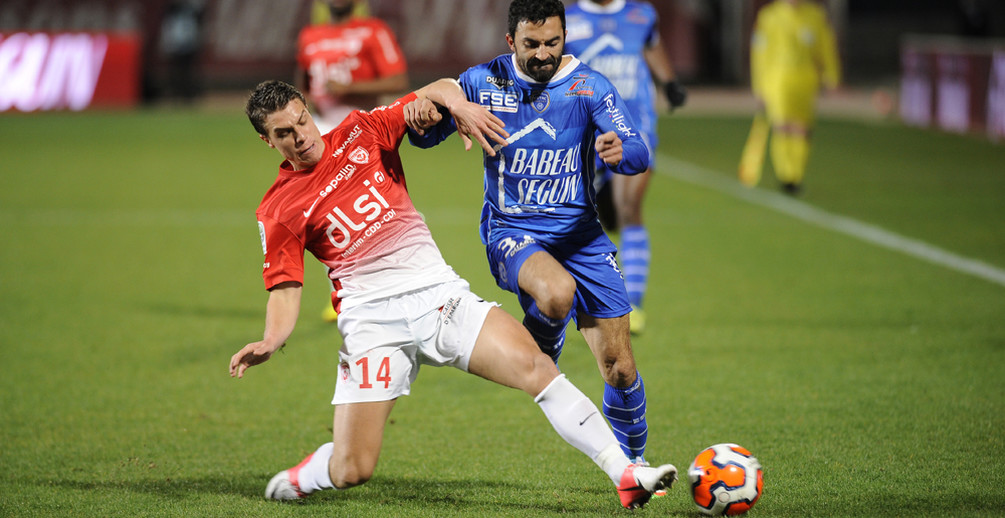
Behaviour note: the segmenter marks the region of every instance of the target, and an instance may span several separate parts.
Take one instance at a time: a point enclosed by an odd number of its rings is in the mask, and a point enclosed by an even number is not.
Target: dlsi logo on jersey
[[[367,187],[367,191],[352,201],[351,208],[351,214],[347,214],[343,207],[337,206],[329,213],[325,215],[330,224],[326,231],[326,235],[334,247],[343,251],[341,257],[347,258],[360,248],[368,238],[377,233],[383,225],[393,219],[397,214],[368,178],[363,181],[363,186]],[[373,181],[377,184],[383,183],[387,179],[382,171],[375,171]]]

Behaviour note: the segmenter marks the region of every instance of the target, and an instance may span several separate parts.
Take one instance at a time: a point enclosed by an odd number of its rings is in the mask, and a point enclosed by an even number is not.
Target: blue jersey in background
[[[658,44],[658,17],[654,7],[644,2],[618,0],[606,6],[600,6],[587,0],[582,0],[566,8],[567,34],[565,50],[608,78],[618,90],[645,136],[650,148],[654,153],[658,143],[656,130],[655,93],[651,73],[642,53],[645,49]]]

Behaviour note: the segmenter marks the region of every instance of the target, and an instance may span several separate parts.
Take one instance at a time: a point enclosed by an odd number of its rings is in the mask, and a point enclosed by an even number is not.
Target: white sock
[[[321,489],[331,489],[335,487],[330,478],[329,469],[329,462],[332,455],[334,445],[331,441],[320,446],[305,464],[300,469],[298,478],[299,486],[301,491],[308,494]]]
[[[595,462],[611,479],[615,484],[619,483],[624,470],[630,463],[621,450],[614,435],[600,411],[580,390],[567,380],[564,374],[560,374],[535,398],[535,402],[539,405],[558,434],[567,442]]]

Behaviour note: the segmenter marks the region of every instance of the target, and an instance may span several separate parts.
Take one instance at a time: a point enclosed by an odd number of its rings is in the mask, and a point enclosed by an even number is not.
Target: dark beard
[[[548,59],[542,61],[535,58],[528,59],[525,65],[526,69],[525,72],[537,82],[542,83],[548,82],[555,74],[557,72],[559,63],[557,58],[553,57],[549,57]],[[545,65],[553,65],[550,71],[539,68]]]

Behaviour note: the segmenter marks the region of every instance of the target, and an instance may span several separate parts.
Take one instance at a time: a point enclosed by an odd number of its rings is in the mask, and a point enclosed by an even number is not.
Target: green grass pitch
[[[316,495],[301,504],[282,505],[262,499],[265,482],[330,438],[331,398],[339,337],[318,317],[326,296],[319,266],[307,286],[300,324],[286,350],[238,381],[227,376],[227,361],[240,346],[261,336],[266,296],[260,278],[260,246],[253,211],[274,176],[278,156],[257,139],[238,105],[227,111],[172,110],[0,116],[0,230],[0,516],[623,516],[610,482],[592,463],[559,439],[529,397],[453,370],[426,368],[392,415],[376,477],[362,488]],[[654,247],[646,333],[633,342],[649,394],[649,460],[674,463],[683,471],[703,446],[734,441],[752,450],[765,466],[765,492],[750,516],[992,516],[1005,514],[1005,286],[812,225],[660,171],[653,179],[645,209]],[[1005,147],[982,140],[881,124],[823,119],[816,134],[803,202],[1005,269]],[[518,313],[518,304],[492,282],[476,232],[481,193],[480,158],[453,138],[435,150],[402,149],[411,191],[449,262],[483,295]],[[684,116],[663,117],[660,153],[731,179],[750,122],[746,117]],[[596,402],[602,395],[600,377],[582,338],[572,332],[560,367]],[[696,517],[685,482],[635,515]],[[761,190],[776,190],[768,169]]]

